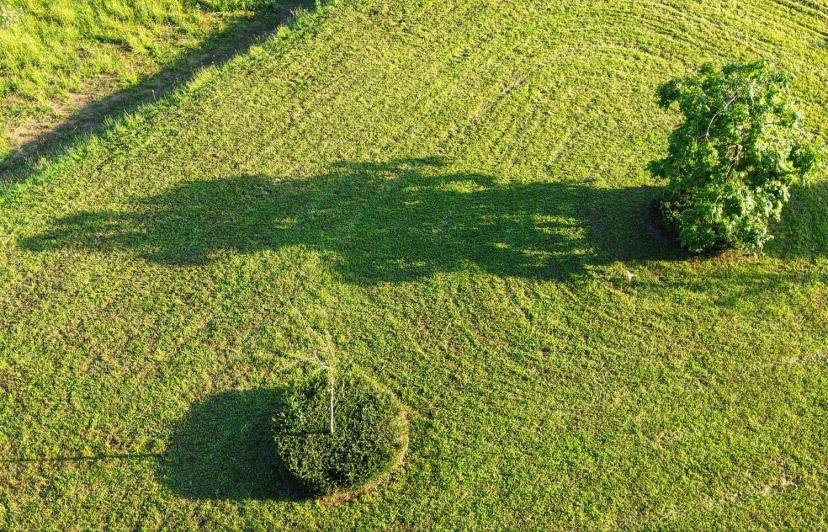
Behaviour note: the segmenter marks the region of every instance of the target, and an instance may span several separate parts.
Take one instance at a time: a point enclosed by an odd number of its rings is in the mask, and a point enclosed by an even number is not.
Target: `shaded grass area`
[[[36,464],[93,464],[103,462],[140,462],[157,466],[159,480],[180,496],[200,500],[210,499],[225,500],[302,500],[307,497],[293,487],[274,454],[272,418],[279,405],[280,392],[276,389],[256,389],[258,390],[225,392],[213,395],[193,405],[183,419],[178,423],[164,453],[127,453],[70,455],[40,458],[4,459],[1,463],[8,467]]]
[[[297,245],[336,257],[336,270],[343,281],[365,284],[412,281],[443,272],[460,270],[473,265],[496,276],[562,280],[584,275],[586,265],[683,257],[668,239],[653,235],[647,209],[656,191],[646,188],[599,190],[577,184],[555,183],[504,184],[485,174],[444,172],[441,158],[373,163],[336,163],[330,173],[301,180],[245,176],[190,182],[111,211],[85,211],[58,219],[52,229],[20,241],[24,250],[41,251],[69,248],[104,253],[116,250],[129,250],[144,259],[170,266],[205,265],[221,252],[254,253]]]
[[[803,100],[811,129],[826,138],[824,10],[812,3],[624,2],[454,2],[357,0],[310,13],[225,62],[44,161],[20,168],[18,184],[4,188],[0,204],[0,461],[0,528],[139,528],[491,529],[823,527],[828,506],[826,430],[828,284],[823,182],[796,193],[764,257],[686,258],[659,235],[646,213],[661,187],[646,171],[647,162],[661,156],[676,117],[658,110],[652,94],[660,82],[713,57],[736,61],[762,54],[797,74],[796,93]],[[284,384],[284,371],[321,348],[319,337],[329,338],[338,364],[354,364],[399,397],[410,414],[410,446],[403,466],[379,492],[342,505],[325,506],[295,497],[284,486],[264,447],[271,390]]]
[[[279,403],[279,394],[277,389],[257,389],[246,391],[229,391],[213,395],[193,405],[183,420],[177,425],[163,459],[159,465],[159,477],[172,491],[181,496],[198,500],[208,499],[229,500],[301,500],[306,497],[292,486],[276,459],[274,450],[272,420]]]
[[[825,215],[825,207],[828,203],[828,183],[822,182],[805,187],[800,187],[792,191],[791,202],[787,205],[783,220],[773,228],[775,239],[769,244],[767,253],[773,256],[786,258],[803,257],[815,260],[828,254],[828,219]]]

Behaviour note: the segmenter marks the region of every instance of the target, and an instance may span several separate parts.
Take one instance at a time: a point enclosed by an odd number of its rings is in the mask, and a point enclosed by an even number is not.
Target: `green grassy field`
[[[0,163],[23,150],[28,155],[45,144],[43,136],[58,137],[52,129],[62,123],[61,131],[82,129],[107,112],[157,98],[164,89],[187,75],[188,71],[215,60],[228,45],[262,33],[278,10],[259,10],[263,3],[283,5],[275,0],[3,0],[0,4]]]
[[[822,0],[677,1],[344,0],[295,21],[221,66],[206,68],[163,98],[121,116],[99,135],[78,138],[67,151],[19,164],[5,175],[0,203],[0,528],[353,528],[798,527],[828,527],[828,226],[826,181],[796,192],[763,257],[690,258],[659,235],[648,212],[661,187],[646,171],[647,162],[662,156],[678,115],[658,109],[653,92],[660,83],[709,59],[738,60],[766,57],[797,76],[794,86],[813,132],[828,141],[828,6]],[[397,394],[410,412],[410,447],[404,464],[380,492],[332,507],[299,498],[274,472],[269,426],[274,390],[328,335],[341,364],[354,364]]]

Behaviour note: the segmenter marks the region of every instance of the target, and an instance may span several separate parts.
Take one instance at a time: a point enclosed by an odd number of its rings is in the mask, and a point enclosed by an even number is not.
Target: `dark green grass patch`
[[[194,500],[297,500],[302,497],[291,486],[279,465],[273,446],[272,417],[279,400],[277,388],[263,388],[251,390],[221,392],[207,397],[191,406],[186,415],[177,424],[164,454],[160,457],[158,469],[160,481],[177,495]]]
[[[313,374],[299,377],[281,391],[273,420],[275,449],[281,463],[294,481],[309,494],[320,496],[332,501],[345,500],[370,489],[390,474],[393,468],[400,464],[408,444],[408,428],[403,407],[393,395],[368,377],[358,372],[337,372],[331,382],[327,371],[318,371]],[[333,422],[330,418],[329,401],[333,401]]]

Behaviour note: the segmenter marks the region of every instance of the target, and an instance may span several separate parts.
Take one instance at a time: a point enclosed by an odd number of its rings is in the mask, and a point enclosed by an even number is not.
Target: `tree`
[[[789,199],[790,187],[797,184],[807,184],[820,169],[823,157],[823,146],[808,136],[802,127],[802,116],[793,103],[789,91],[791,76],[762,60],[751,63],[722,66],[709,63],[692,75],[675,79],[661,86],[658,92],[661,106],[668,109],[676,102],[685,120],[671,133],[667,158],[653,163],[654,175],[668,180],[668,194],[659,206],[666,225],[675,231],[682,245],[694,252],[713,251],[732,248],[758,252],[770,238],[768,223],[779,220],[783,206]]]

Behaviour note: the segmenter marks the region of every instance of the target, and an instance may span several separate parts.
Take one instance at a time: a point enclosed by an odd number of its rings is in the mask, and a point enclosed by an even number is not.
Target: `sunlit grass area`
[[[60,151],[14,166],[0,194],[0,527],[293,528],[666,528],[825,527],[828,502],[828,256],[825,176],[809,189],[797,189],[763,256],[690,257],[658,231],[650,209],[662,186],[646,171],[649,161],[663,156],[678,115],[656,106],[655,87],[707,60],[769,59],[792,73],[809,129],[828,141],[828,5],[812,1],[520,1],[343,0],[298,17],[221,64],[200,69],[162,97],[114,117],[98,134],[80,137]],[[397,395],[409,414],[409,446],[404,463],[378,491],[342,505],[325,505],[297,496],[274,465],[270,427],[275,393],[290,371],[323,347]]]
[[[114,91],[134,85],[166,68],[175,68],[183,56],[209,52],[221,34],[252,18],[256,9],[277,7],[279,2],[260,0],[158,0],[148,1],[106,0],[3,0],[0,4],[0,140],[0,158],[41,134],[85,105]]]

